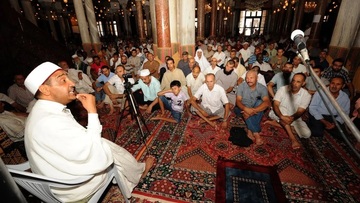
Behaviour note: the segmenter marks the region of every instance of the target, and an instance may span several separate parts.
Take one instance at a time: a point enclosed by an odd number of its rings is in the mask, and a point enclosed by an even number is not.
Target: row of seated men
[[[223,118],[227,118],[231,109],[235,106],[244,111],[239,104],[239,89],[241,85],[248,84],[243,82],[246,76],[247,69],[238,61],[242,54],[233,50],[230,53],[233,57],[225,59],[226,65],[222,68],[217,65],[221,61],[213,56],[207,68],[204,55],[202,50],[198,49],[194,58],[189,57],[187,52],[182,53],[182,58],[175,67],[173,58],[168,57],[166,63],[166,71],[159,82],[159,62],[155,62],[153,53],[147,54],[147,59],[140,71],[127,69],[123,66],[117,66],[114,74],[106,65],[101,68],[102,73],[95,82],[99,92],[104,89],[105,96],[110,98],[106,101],[111,105],[124,101],[117,101],[117,99],[124,97],[124,88],[122,84],[123,76],[126,72],[131,73],[135,76],[139,73],[139,82],[132,87],[140,107],[148,113],[158,108],[157,104],[162,102],[157,95],[163,95],[162,91],[170,91],[171,87],[170,84],[174,81],[179,81],[183,91],[190,100],[187,104],[192,104],[192,109],[198,113],[202,118],[212,126],[218,127],[214,121],[218,118]],[[303,96],[305,103],[300,107],[305,111],[310,103],[311,95],[314,95],[316,91],[316,85],[310,77],[304,65],[301,64],[301,59],[295,55],[291,63],[283,59],[283,51],[281,48],[277,49],[277,55],[271,58],[266,70],[263,66],[268,63],[262,60],[266,57],[260,52],[257,46],[255,52],[250,58],[255,58],[255,61],[247,60],[249,70],[253,69],[257,71],[257,81],[264,86],[270,102],[275,97],[278,90],[287,85],[292,85],[292,80],[295,74],[302,73],[305,77],[303,83],[299,86],[305,88],[307,93],[310,97]],[[325,85],[330,84],[329,80],[336,76],[343,79],[340,82],[348,87],[348,92],[351,99],[353,96],[353,88],[348,73],[343,67],[343,60],[337,59],[332,62],[332,66],[325,68],[312,62],[313,68]],[[225,92],[227,100],[219,95],[211,95],[210,99],[204,98],[204,89],[210,90],[210,86],[204,83],[212,75],[216,86],[220,85]],[[292,131],[287,131],[293,142],[292,146],[295,150],[300,146],[292,134],[293,131],[299,130],[298,126]],[[249,130],[249,137],[253,138],[257,144],[263,143],[262,139],[257,134]],[[309,130],[298,136],[308,137],[312,134],[317,136],[322,134],[322,130],[314,131],[313,133]],[[299,120],[303,112],[291,119],[302,125],[301,130],[307,129],[307,125]],[[279,112],[271,112],[269,116],[280,123]],[[350,98],[343,108],[348,114],[350,109]],[[324,121],[326,129],[333,129],[334,125],[329,125],[330,119]],[[326,57],[326,51],[321,51],[320,59]],[[228,125],[225,119],[221,126],[225,128]],[[339,117],[336,117],[342,125],[343,120]],[[321,112],[321,115],[330,115],[329,113]],[[201,99],[201,103],[191,101]],[[156,64],[152,67],[148,67],[147,64]],[[305,98],[309,98],[307,105]],[[178,102],[181,104],[186,104],[186,102]],[[318,115],[316,120],[321,120]],[[103,100],[97,100],[100,104]],[[222,111],[220,106],[225,107]],[[264,76],[271,76],[266,79]],[[270,107],[270,104],[264,106]],[[221,51],[221,47],[217,48]],[[216,112],[220,109],[220,113]]]

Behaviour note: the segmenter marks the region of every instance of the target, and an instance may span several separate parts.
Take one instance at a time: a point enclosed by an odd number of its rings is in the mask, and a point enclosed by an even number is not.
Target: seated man
[[[150,75],[156,78],[157,79],[159,79],[160,75],[159,76],[159,71],[160,63],[158,61],[154,60],[154,55],[152,53],[148,53],[147,56],[147,60],[143,65],[143,69],[148,69],[150,71]]]
[[[225,91],[227,96],[230,103],[231,108],[235,106],[236,99],[236,95],[234,89],[234,88],[237,84],[237,82],[238,78],[236,73],[234,72],[234,68],[235,64],[233,60],[229,60],[226,64],[224,68],[216,73],[215,75],[216,83],[217,84],[224,88]]]
[[[185,93],[181,91],[181,84],[179,81],[175,80],[173,81],[172,81],[170,85],[171,89],[167,90],[164,90],[158,93],[159,98],[159,102],[161,110],[161,114],[151,119],[152,120],[163,120],[169,122],[175,123],[179,123],[181,120],[181,115],[183,111],[184,107],[184,105],[189,98]],[[168,118],[164,117],[165,113],[165,108],[169,110],[171,113],[173,118]]]
[[[119,102],[120,104],[121,105],[117,107],[123,108],[125,104],[125,97],[124,93],[125,89],[125,80],[123,76],[125,74],[125,70],[124,66],[120,65],[119,64],[116,68],[116,74],[112,77],[104,84],[103,89],[106,95],[104,101],[104,103],[109,104],[110,109],[109,114],[110,115],[115,112],[114,111],[114,105],[118,105]],[[131,78],[128,79],[130,83],[134,84],[135,81]]]
[[[337,111],[330,102],[328,98],[324,96],[324,100],[320,97],[320,93],[325,95],[323,91],[319,90],[320,92],[315,93],[309,107],[309,121],[308,125],[311,131],[312,136],[320,137],[324,135],[324,130],[328,131],[332,136],[336,137],[340,135],[340,133],[335,124],[331,116],[324,103],[328,104],[332,114],[335,116],[337,122],[345,133],[344,121]],[[340,90],[345,86],[345,82],[343,78],[339,76],[334,76],[331,80],[328,88],[330,93],[339,105],[344,111],[347,116],[350,112],[350,100],[347,94]]]
[[[157,95],[159,91],[160,93],[160,82],[153,76],[151,76],[150,71],[147,69],[142,69],[139,74],[140,78],[137,85],[136,83],[132,88],[133,94],[137,103],[141,106],[138,108],[146,110],[147,113],[151,113],[155,110],[159,109]],[[140,94],[140,91],[137,90],[142,90]]]
[[[28,118],[25,128],[25,146],[29,162],[33,173],[40,174],[52,178],[68,180],[93,175],[92,179],[75,188],[63,189],[60,190],[53,187],[52,192],[63,202],[73,202],[83,200],[88,198],[104,185],[106,179],[107,173],[106,169],[113,164],[116,170],[125,177],[124,179],[127,190],[131,192],[141,179],[146,176],[154,162],[154,157],[148,157],[144,163],[140,163],[125,149],[101,137],[102,128],[98,116],[94,96],[89,94],[75,94],[74,84],[67,76],[66,72],[62,70],[57,66],[49,62],[45,62],[34,69],[25,80],[25,85],[35,96],[38,100],[34,106]],[[73,117],[66,105],[75,99],[79,100],[88,113],[88,123],[87,128],[82,127]],[[125,196],[128,197],[132,194],[126,193]]]
[[[76,92],[79,93],[87,93],[91,94],[95,92],[93,88],[92,87],[92,83],[88,76],[87,75],[82,72],[84,71],[78,70],[78,79],[75,83]]]
[[[215,83],[215,75],[210,73],[205,76],[205,83],[198,90],[191,99],[192,111],[194,111],[206,122],[216,129],[219,127],[212,121],[222,118],[222,122],[221,127],[225,129],[227,126],[227,120],[229,116],[230,112],[230,105],[224,89],[220,86]],[[201,97],[201,103],[198,105],[198,101]]]
[[[22,141],[24,138],[24,133],[26,117],[27,115],[24,113],[15,113],[7,111],[4,108],[4,103],[0,101],[0,127],[5,131],[8,136],[13,142]]]
[[[196,92],[204,83],[205,79],[205,77],[201,71],[200,67],[199,66],[195,66],[192,71],[186,78],[187,88],[187,92],[190,99]]]
[[[16,102],[6,95],[2,93],[0,93],[0,101],[6,102],[7,103],[13,107],[16,111],[22,112],[26,112],[27,109],[22,106]]]
[[[98,108],[102,108],[104,105],[104,100],[106,95],[103,89],[104,84],[112,77],[115,75],[113,72],[110,72],[110,68],[108,66],[105,66],[101,67],[101,74],[93,84],[93,87],[95,91],[95,95]]]
[[[317,90],[316,87],[319,88],[320,88],[320,85],[318,83],[314,82],[313,78],[310,76],[309,75],[306,79],[306,87],[305,87],[311,95],[314,95]],[[315,66],[311,69],[313,69],[315,73],[321,80],[324,85],[327,86],[329,85],[329,81],[321,76],[321,67],[319,66]]]
[[[8,88],[8,96],[13,100],[20,105],[25,108],[27,108],[30,102],[34,99],[34,95],[29,91],[26,88],[24,84],[25,77],[21,74],[15,74],[14,77],[14,81],[15,83]]]
[[[270,111],[269,116],[272,120],[264,123],[269,123],[275,126],[281,126],[284,128],[292,143],[292,149],[300,149],[300,144],[297,140],[293,132],[293,128],[299,137],[304,138],[309,138],[311,135],[310,129],[308,127],[301,117],[306,110],[309,104],[311,99],[311,95],[303,88],[301,87],[305,85],[306,74],[302,73],[296,73],[293,78],[290,85],[284,86],[279,89],[275,95],[273,105],[273,110]]]
[[[178,80],[186,89],[186,79],[184,75],[183,71],[175,67],[175,63],[173,58],[169,57],[166,61],[166,65],[168,69],[169,70],[164,73],[161,83],[161,90],[170,89],[170,83],[174,80]]]
[[[257,82],[257,71],[253,70],[248,71],[246,75],[246,82],[239,85],[237,91],[236,104],[239,109],[243,112],[242,114],[246,124],[247,128],[247,133],[248,137],[254,141],[258,145],[264,144],[259,134],[260,130],[261,132],[260,123],[263,115],[263,111],[270,106],[270,102],[267,90],[265,86]]]
[[[292,72],[293,66],[291,63],[286,63],[282,68],[280,73],[275,74],[274,76],[267,85],[268,93],[269,91],[269,95],[272,99],[275,95],[276,91],[282,87],[282,86],[289,85],[294,73]]]

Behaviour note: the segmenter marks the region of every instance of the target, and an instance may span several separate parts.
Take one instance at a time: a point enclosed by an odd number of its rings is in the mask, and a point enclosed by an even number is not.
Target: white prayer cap
[[[79,57],[77,56],[79,55],[76,54],[72,55],[73,60],[74,59]]]
[[[85,60],[89,63],[92,63],[93,62],[93,58],[88,58]]]
[[[142,77],[150,75],[150,73],[149,69],[144,69],[140,71],[140,76]]]
[[[35,95],[39,87],[56,71],[61,69],[60,67],[50,62],[44,62],[35,68],[26,78],[24,83],[27,89],[34,95]]]

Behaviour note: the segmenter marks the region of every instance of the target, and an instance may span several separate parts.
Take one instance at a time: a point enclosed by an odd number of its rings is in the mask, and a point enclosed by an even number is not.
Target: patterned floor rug
[[[159,202],[215,202],[216,163],[219,156],[232,160],[241,161],[251,164],[265,166],[275,166],[281,180],[283,189],[289,202],[360,202],[360,173],[359,160],[354,158],[353,154],[343,142],[326,135],[322,138],[300,139],[303,146],[300,150],[292,151],[290,141],[283,129],[263,124],[261,135],[265,139],[265,144],[260,146],[254,145],[243,149],[228,142],[229,131],[217,131],[206,124],[198,124],[199,118],[193,115],[183,118],[179,124],[168,123],[163,121],[154,121],[147,119],[154,115],[144,115],[150,133],[145,141],[141,139],[139,128],[133,120],[122,121],[115,142],[135,155],[139,160],[143,160],[149,154],[155,155],[157,159],[156,167],[138,184],[133,193],[156,198],[163,201]],[[103,202],[118,202],[121,198],[117,188],[112,188]],[[244,122],[231,115],[231,126],[243,126]]]

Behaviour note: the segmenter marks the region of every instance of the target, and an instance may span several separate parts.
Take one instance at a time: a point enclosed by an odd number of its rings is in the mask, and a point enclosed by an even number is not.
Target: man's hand
[[[102,87],[98,87],[94,90],[96,90],[96,92],[100,92],[102,89]]]
[[[82,104],[85,109],[86,109],[88,113],[97,113],[95,98],[93,95],[89,94],[77,94],[76,97]]]
[[[228,123],[229,122],[225,121],[221,123],[221,127],[222,129],[226,129],[228,127]]]
[[[108,96],[110,97],[109,98],[112,100],[118,99],[117,98],[116,94],[112,94]]]
[[[325,129],[329,130],[335,128],[335,124],[325,120],[324,120],[321,122],[325,125]]]
[[[293,117],[289,116],[281,116],[280,118],[280,122],[286,125],[290,125],[293,121]]]
[[[243,112],[249,116],[249,117],[256,114],[256,112],[253,108],[249,108],[245,107],[243,111],[245,111]]]

